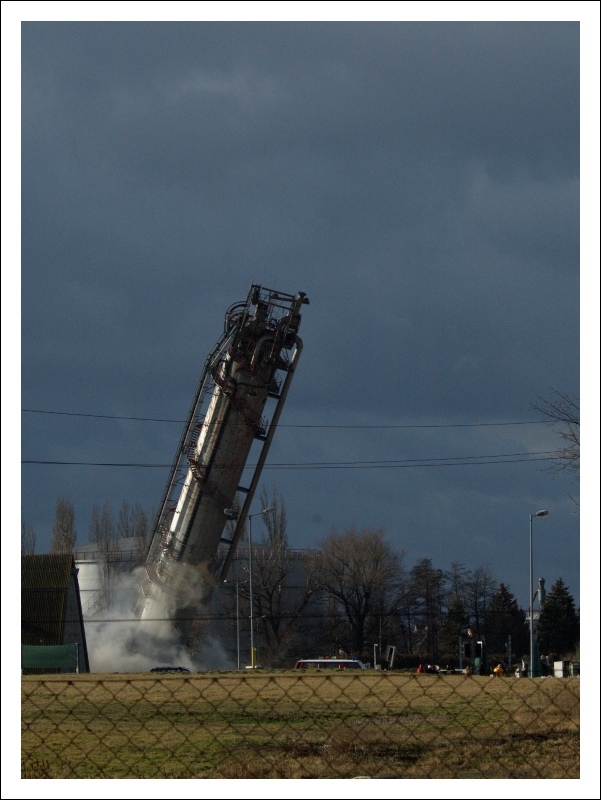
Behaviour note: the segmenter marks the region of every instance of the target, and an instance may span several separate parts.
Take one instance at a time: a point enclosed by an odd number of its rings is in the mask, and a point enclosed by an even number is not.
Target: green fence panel
[[[22,645],[21,650],[21,668],[56,668],[74,671],[78,669],[78,662],[77,643],[57,645]]]

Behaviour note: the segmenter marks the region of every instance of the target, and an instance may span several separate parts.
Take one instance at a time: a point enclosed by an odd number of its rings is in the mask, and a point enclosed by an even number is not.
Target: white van
[[[330,670],[336,669],[343,670],[350,669],[359,670],[357,669],[365,670],[366,666],[361,661],[354,659],[322,658],[314,658],[312,659],[301,659],[296,662],[294,669],[317,670],[325,669]]]

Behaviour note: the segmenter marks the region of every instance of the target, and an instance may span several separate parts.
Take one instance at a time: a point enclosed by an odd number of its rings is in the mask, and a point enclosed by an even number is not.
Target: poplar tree
[[[55,520],[52,531],[51,548],[51,553],[58,553],[71,552],[76,542],[76,531],[74,521],[74,505],[72,501],[65,497],[59,497],[56,504],[55,516]]]
[[[117,526],[113,516],[110,504],[106,501],[101,509],[95,504],[93,508],[90,524],[90,542],[95,545],[100,555],[101,569],[102,596],[98,602],[99,606],[109,606],[113,598],[113,581],[117,566],[118,542]]]
[[[264,489],[261,496],[262,507],[272,509],[269,514],[260,515],[264,529],[258,545],[253,540],[253,610],[258,626],[257,642],[261,659],[282,663],[296,653],[314,627],[309,620],[311,609],[315,614],[315,601],[319,586],[315,571],[311,566],[313,558],[311,553],[305,553],[301,556],[288,548],[286,509],[284,499],[274,488],[270,494]],[[250,601],[248,583],[245,576],[240,582],[240,576],[233,576],[231,583],[237,586],[244,610]],[[248,575],[248,567],[244,564],[243,573]]]
[[[23,522],[22,524],[21,551],[22,555],[31,555],[35,554],[36,540],[36,536],[33,527]]]

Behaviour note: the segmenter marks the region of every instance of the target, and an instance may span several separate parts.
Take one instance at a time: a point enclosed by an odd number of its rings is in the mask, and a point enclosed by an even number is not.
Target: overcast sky
[[[531,406],[557,392],[580,398],[579,112],[579,26],[577,22],[297,23],[31,22],[22,27],[22,269],[21,388],[23,461],[171,464],[204,362],[222,330],[226,307],[245,298],[251,283],[309,296],[300,331],[305,346],[260,485],[281,494],[287,507],[291,547],[313,547],[334,527],[383,528],[409,567],[425,556],[438,568],[486,566],[528,605],[529,514],[548,508],[549,517],[535,520],[535,573],[552,585],[560,576],[580,602],[578,484],[569,474],[554,474],[547,458],[562,442]],[[109,501],[116,512],[123,499],[155,509],[162,495],[169,468],[26,464],[22,466],[21,520],[35,529],[38,552],[48,552],[57,496],[68,496],[75,504],[77,544],[87,543],[91,508]]]

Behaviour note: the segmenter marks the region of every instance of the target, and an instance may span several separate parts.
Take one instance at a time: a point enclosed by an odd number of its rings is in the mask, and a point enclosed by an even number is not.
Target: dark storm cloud
[[[475,24],[271,24],[263,25],[54,23],[24,26],[24,108],[33,112],[47,108],[53,121],[66,123],[67,143],[80,148],[93,147],[145,178],[194,186],[228,170],[229,161],[302,152],[312,159],[320,152],[334,154],[389,149],[430,156],[457,152],[483,161],[493,169],[516,168],[563,170],[575,175],[578,152],[578,60],[570,57],[578,46],[578,24]]]
[[[579,24],[578,23],[25,23],[22,42],[23,403],[24,407],[134,416],[185,417],[205,358],[221,331],[226,307],[245,296],[251,281],[309,295],[302,331],[306,349],[281,422],[345,424],[447,423],[535,419],[529,404],[557,389],[578,395]],[[532,510],[547,502],[571,536],[556,544],[557,564],[568,564],[572,585],[577,577],[576,525],[564,500],[569,490],[531,465],[475,468],[264,472],[287,498],[295,547],[311,544],[332,525],[383,526],[412,557],[431,556],[444,568],[452,558],[476,566],[490,558],[510,584],[523,565],[512,538]],[[538,428],[385,432],[285,429],[278,431],[270,462],[344,461],[543,451],[558,445],[551,432]],[[179,437],[179,426],[23,416],[23,457],[170,463]],[[81,510],[80,542],[85,540],[89,507],[106,499],[157,505],[165,476],[154,471],[77,470],[37,473],[24,469],[23,514],[48,539],[57,494],[77,495]]]

